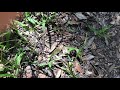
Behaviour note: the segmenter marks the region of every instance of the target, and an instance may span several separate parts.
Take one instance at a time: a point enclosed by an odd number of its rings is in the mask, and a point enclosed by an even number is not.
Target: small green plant
[[[23,58],[25,53],[22,49],[21,47],[20,49],[21,41],[23,41],[21,37],[21,39],[17,39],[17,37],[16,37],[13,39],[11,39],[11,33],[12,32],[8,31],[4,33],[2,33],[0,39],[1,37],[0,44],[0,65],[3,65],[1,66],[0,67],[0,78],[4,78],[8,77],[17,78],[18,73],[19,73],[21,61]],[[17,49],[16,51],[14,50]]]
[[[2,70],[3,73],[0,74],[0,77],[10,77],[17,78],[18,73],[19,75],[19,70],[21,62],[22,59],[25,53],[26,52],[20,52],[20,51],[15,55],[14,59],[9,61],[5,63],[5,67],[3,71]],[[4,73],[4,72],[8,72],[9,70],[10,74],[6,73]]]
[[[111,25],[105,26],[99,29],[97,29],[89,25],[88,26],[90,30],[90,31],[94,32],[95,35],[99,37],[106,37],[109,29],[112,27]]]
[[[74,56],[81,58],[82,57],[83,49],[82,47],[78,49],[79,48],[71,47],[67,47],[68,51],[68,54],[70,55],[73,50],[74,52],[73,53],[77,54]],[[69,57],[69,56],[68,56],[68,57]]]
[[[52,20],[56,15],[56,13],[55,12],[51,12],[50,15],[48,15],[42,12],[39,12],[40,15],[38,16],[41,16],[40,20],[39,20],[35,18],[33,18],[33,15],[29,12],[25,12],[24,14],[25,18],[25,21],[31,23],[33,27],[40,26],[41,26],[43,31],[44,30],[46,29],[46,24],[48,24],[51,20],[52,22]],[[23,23],[20,25],[25,26]],[[34,29],[35,29],[35,28],[34,27]]]

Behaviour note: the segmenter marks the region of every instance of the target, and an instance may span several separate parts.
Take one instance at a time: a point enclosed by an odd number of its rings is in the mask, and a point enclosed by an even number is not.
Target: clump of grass
[[[99,29],[97,29],[89,25],[88,26],[90,30],[90,31],[94,32],[95,35],[99,37],[107,37],[108,35],[107,36],[108,31],[112,26],[111,25],[105,26]]]
[[[34,11],[34,15],[35,14],[34,16],[32,12],[24,12],[24,21],[20,22],[19,21],[15,21],[19,26],[26,29],[27,30],[36,30],[36,29],[38,26],[42,28],[42,30],[45,30],[46,29],[46,25],[53,20],[56,15],[56,13],[55,12],[51,12],[48,16],[46,13],[40,12],[35,13]],[[40,18],[37,18],[38,17]]]
[[[17,37],[13,38],[11,38],[13,33],[12,32],[12,35],[10,31],[6,31],[8,32],[2,33],[0,39],[1,37],[0,44],[0,65],[2,65],[0,68],[0,78],[9,78],[7,77],[17,78],[17,77],[19,73],[21,61],[23,58],[25,53],[20,46],[21,44],[20,43],[21,39],[17,39]]]

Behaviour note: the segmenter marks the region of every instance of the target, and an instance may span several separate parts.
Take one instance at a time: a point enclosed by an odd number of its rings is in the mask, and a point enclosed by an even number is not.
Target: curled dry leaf
[[[75,71],[76,71],[82,74],[84,73],[84,71],[78,61],[75,61],[74,64]]]

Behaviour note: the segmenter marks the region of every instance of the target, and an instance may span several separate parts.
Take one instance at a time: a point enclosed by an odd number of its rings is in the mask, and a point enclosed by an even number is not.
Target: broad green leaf
[[[35,25],[36,24],[36,20],[30,17],[26,18],[28,19],[28,21]]]
[[[24,27],[28,26],[27,25],[22,23],[23,22],[16,21],[15,19],[15,23],[16,23],[21,26]]]
[[[23,51],[21,54],[20,52],[20,54],[15,56],[15,61],[17,66],[18,65],[19,66],[23,57],[24,53]]]

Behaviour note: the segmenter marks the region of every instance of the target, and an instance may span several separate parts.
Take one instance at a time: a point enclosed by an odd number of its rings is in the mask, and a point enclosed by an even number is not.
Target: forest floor
[[[0,48],[1,52],[0,59],[1,59],[0,64],[0,77],[5,77],[28,78],[120,78],[120,29],[120,12],[24,12],[24,15],[18,20],[16,20],[10,31],[2,34],[4,36],[0,42]]]

